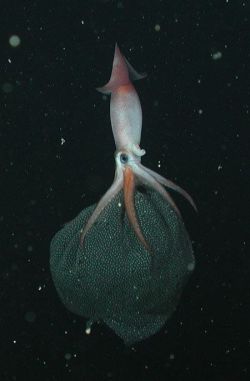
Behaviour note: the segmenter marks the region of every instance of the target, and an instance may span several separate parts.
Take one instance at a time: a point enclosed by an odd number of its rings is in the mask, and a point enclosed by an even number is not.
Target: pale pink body
[[[83,244],[85,237],[93,224],[107,205],[122,188],[123,188],[125,209],[129,220],[138,238],[142,244],[148,251],[153,252],[153,248],[151,248],[143,234],[137,218],[134,202],[134,193],[136,188],[136,184],[141,183],[154,189],[161,194],[179,215],[181,214],[170,195],[163,186],[173,189],[183,195],[191,204],[196,209],[195,205],[191,197],[182,188],[153,171],[145,167],[141,163],[141,156],[145,155],[145,150],[140,148],[142,121],[142,113],[140,101],[136,91],[131,81],[142,78],[146,76],[138,74],[123,56],[116,44],[111,77],[108,83],[98,90],[104,93],[111,93],[110,112],[111,124],[116,146],[116,153],[115,155],[116,167],[115,177],[112,185],[99,202],[87,223],[81,232],[80,243]]]

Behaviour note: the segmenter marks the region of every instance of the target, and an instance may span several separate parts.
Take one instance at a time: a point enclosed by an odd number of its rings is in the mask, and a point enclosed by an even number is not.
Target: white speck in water
[[[67,361],[71,359],[72,357],[73,356],[69,353],[66,353],[64,356],[65,360],[67,360]]]
[[[218,60],[222,58],[222,52],[218,51],[212,54],[212,59],[214,60]]]
[[[86,324],[85,334],[86,333],[88,336],[91,332],[91,327],[93,323],[93,321],[92,320],[88,320]]]
[[[88,336],[91,332],[91,327],[88,327],[85,329],[85,332]]]
[[[14,48],[19,46],[21,42],[21,40],[19,36],[17,35],[12,35],[9,39],[9,43],[13,48],[14,46]]]

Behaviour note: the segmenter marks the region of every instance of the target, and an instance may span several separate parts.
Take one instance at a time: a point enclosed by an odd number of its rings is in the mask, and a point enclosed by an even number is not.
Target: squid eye
[[[121,153],[120,158],[121,163],[123,164],[127,164],[128,162],[128,155],[125,153]]]

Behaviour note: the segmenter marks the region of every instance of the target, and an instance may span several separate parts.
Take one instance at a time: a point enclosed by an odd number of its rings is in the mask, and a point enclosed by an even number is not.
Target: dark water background
[[[102,1],[2,1],[0,16],[0,190],[0,380],[153,380],[242,380],[250,378],[250,322],[249,184],[249,131],[250,125],[249,102],[249,25],[250,5],[249,1]],[[148,151],[142,163],[182,185],[195,198],[199,211],[198,218],[185,201],[176,194],[175,199],[182,212],[193,242],[197,265],[176,312],[163,330],[155,336],[131,348],[125,348],[120,340],[103,325],[96,326],[90,336],[85,335],[85,320],[67,311],[58,299],[49,270],[49,244],[54,233],[84,207],[97,201],[113,181],[114,169],[114,144],[109,121],[109,103],[94,89],[109,80],[115,40],[136,70],[149,73],[147,79],[136,84],[143,110],[142,147]],[[17,34],[21,40],[20,46],[14,48],[9,45],[9,36]]]

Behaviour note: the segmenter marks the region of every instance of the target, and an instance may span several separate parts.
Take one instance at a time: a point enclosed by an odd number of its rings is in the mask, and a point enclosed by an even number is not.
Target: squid
[[[152,188],[157,192],[171,205],[173,210],[180,216],[180,212],[174,201],[165,187],[178,192],[187,199],[196,211],[195,203],[189,194],[183,189],[170,180],[165,178],[159,174],[141,164],[141,158],[146,154],[145,150],[140,147],[142,124],[142,111],[140,101],[137,93],[132,83],[132,81],[144,78],[146,74],[138,74],[122,54],[116,43],[111,76],[109,82],[96,90],[104,94],[111,94],[110,109],[110,116],[112,129],[116,147],[115,158],[116,167],[114,180],[111,186],[100,200],[86,224],[81,230],[80,235],[80,245],[82,246],[87,235],[93,225],[97,220],[101,213],[120,191],[123,190],[125,211],[129,221],[139,241],[147,251],[152,252],[152,249],[144,236],[139,222],[137,217],[134,199],[136,188],[139,184]]]

